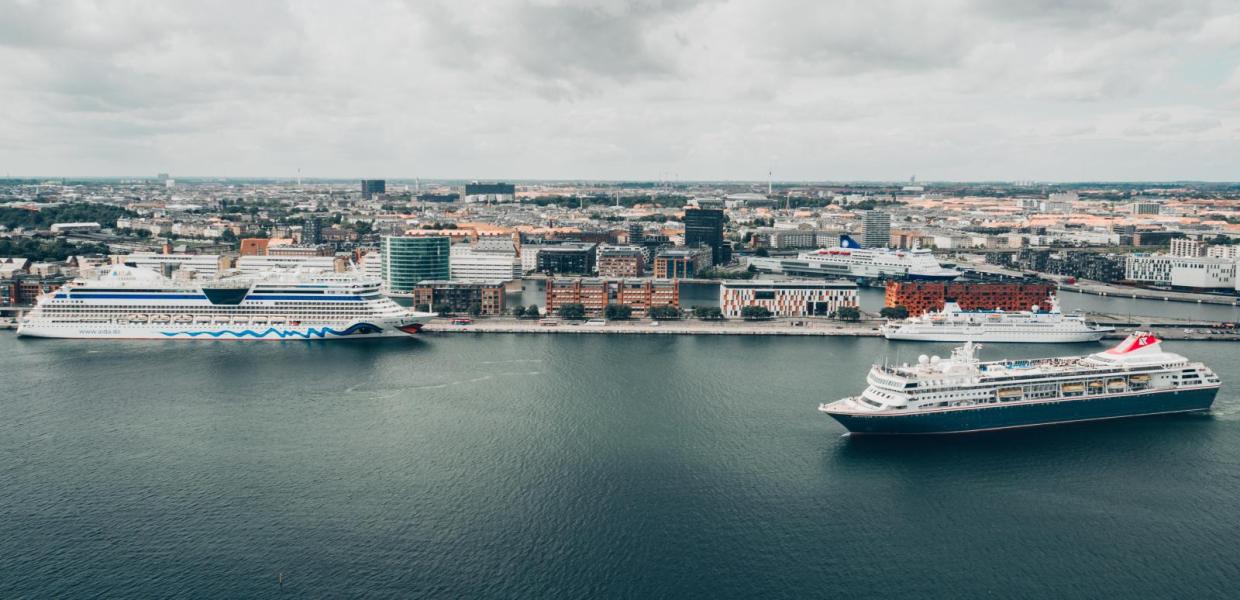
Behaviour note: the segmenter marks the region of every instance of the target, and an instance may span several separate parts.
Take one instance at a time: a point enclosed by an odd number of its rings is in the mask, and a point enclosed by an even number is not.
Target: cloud
[[[633,178],[764,178],[768,168],[787,179],[901,179],[913,172],[926,179],[1233,178],[1240,150],[1226,138],[1240,128],[1239,14],[1229,1],[1039,0],[838,1],[792,0],[491,0],[467,3],[432,0],[333,2],[0,1],[0,159],[9,173],[108,175],[167,171],[183,174],[355,176]]]

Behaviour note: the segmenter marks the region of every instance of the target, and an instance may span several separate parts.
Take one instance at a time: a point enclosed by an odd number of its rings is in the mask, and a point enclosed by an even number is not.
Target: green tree
[[[452,308],[450,304],[444,303],[436,303],[433,307],[433,312],[437,313],[442,316],[448,316],[452,314]]]
[[[537,304],[532,304],[525,308],[525,316],[529,318],[540,318],[541,314],[540,310]]]
[[[755,252],[755,256],[760,257],[769,257],[769,252],[767,248],[763,247],[759,247]]]
[[[835,317],[840,320],[847,321],[858,321],[861,316],[860,310],[854,306],[843,306],[836,312]]]
[[[694,316],[701,320],[723,320],[723,313],[719,307],[706,307],[698,306],[693,309]]]
[[[585,308],[583,304],[577,303],[567,303],[560,306],[557,311],[558,315],[562,318],[572,320],[581,319],[585,318]]]
[[[511,307],[511,312],[513,316],[519,318],[523,316],[526,308],[522,305],[518,304]]]
[[[746,306],[741,308],[741,315],[743,319],[750,320],[769,319],[772,315],[771,311],[765,307],[761,306]]]
[[[677,307],[662,305],[664,306],[654,306],[650,308],[648,312],[651,319],[663,320],[681,319],[681,312]]]
[[[476,317],[480,316],[482,313],[482,307],[480,303],[475,302],[470,305],[468,309],[468,312],[471,316]]]
[[[430,304],[423,303],[415,305],[414,310],[418,312],[430,312],[431,308]]]
[[[633,310],[631,306],[624,304],[608,304],[604,311],[604,314],[607,319],[620,320],[627,320],[631,318]]]
[[[909,314],[907,308],[902,305],[898,305],[890,307],[883,307],[880,311],[880,316],[888,319],[899,320],[906,319]]]

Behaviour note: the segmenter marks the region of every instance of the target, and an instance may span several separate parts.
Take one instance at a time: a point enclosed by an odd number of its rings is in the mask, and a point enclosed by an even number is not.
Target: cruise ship
[[[839,246],[800,253],[796,259],[751,257],[749,264],[759,271],[796,276],[866,279],[889,279],[894,278],[928,280],[952,280],[962,275],[959,271],[941,266],[928,248],[907,250],[880,248],[864,248],[848,235],[842,235]]]
[[[1150,415],[1208,411],[1221,385],[1219,377],[1206,365],[1163,350],[1159,339],[1150,333],[1136,332],[1111,349],[1086,356],[980,362],[975,355],[978,346],[969,341],[953,351],[949,359],[921,356],[916,365],[897,366],[875,365],[867,376],[868,387],[859,395],[820,405],[819,410],[834,418],[853,434],[931,434],[973,432]]]
[[[1006,312],[1001,310],[963,310],[954,302],[945,302],[943,310],[884,324],[880,329],[885,339],[948,342],[963,342],[967,341],[993,343],[1019,342],[1024,343],[1053,343],[1096,342],[1115,328],[1088,324],[1083,315],[1075,314],[1066,315],[1061,312],[1056,298],[1052,295],[1048,300],[1050,307],[1047,311],[1036,305],[1029,311]]]
[[[290,340],[351,339],[402,336],[418,332],[434,314],[410,311],[380,293],[381,280],[352,273],[281,271],[246,276],[234,274],[203,281],[170,279],[152,270],[116,265],[97,278],[80,278],[57,290],[40,297],[35,307],[19,321],[17,335],[34,337],[200,340]]]

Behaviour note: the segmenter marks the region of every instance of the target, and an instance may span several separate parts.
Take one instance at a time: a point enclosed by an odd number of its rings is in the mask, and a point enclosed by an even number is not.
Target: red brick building
[[[632,307],[634,317],[644,317],[652,306],[668,306],[679,308],[679,282],[675,280],[628,279],[610,280],[598,278],[553,278],[546,281],[546,314],[553,314],[563,304],[582,304],[588,316],[602,315],[608,304],[623,304]]]
[[[1048,297],[1056,292],[1057,286],[1051,282],[941,282],[919,281],[887,281],[885,293],[885,307],[904,306],[912,316],[943,309],[945,300],[949,299],[958,303],[963,310],[989,310],[998,308],[1007,311],[1029,310],[1033,305],[1048,306]]]

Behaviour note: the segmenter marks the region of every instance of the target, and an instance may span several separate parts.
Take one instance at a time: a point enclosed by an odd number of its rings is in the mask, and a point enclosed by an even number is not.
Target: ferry
[[[1162,349],[1161,340],[1147,332],[1136,332],[1111,349],[1085,356],[982,362],[975,357],[978,346],[970,341],[955,349],[948,359],[920,356],[916,365],[889,366],[876,364],[867,374],[868,387],[859,395],[820,405],[818,409],[843,425],[852,434],[945,434],[1007,429],[1150,415],[1206,411],[1211,407],[1222,381],[1208,366]]]
[[[930,250],[917,248],[910,250],[879,248],[864,248],[849,235],[841,235],[839,246],[800,253],[796,259],[750,257],[749,264],[759,271],[796,276],[865,279],[888,279],[895,278],[921,280],[953,280],[961,275],[960,271],[941,266]]]
[[[55,291],[40,296],[35,307],[20,319],[16,334],[29,337],[200,340],[294,340],[351,339],[404,336],[418,332],[435,314],[407,310],[381,293],[381,280],[356,273],[308,272],[288,270],[251,275],[229,274],[211,280],[176,280],[147,269],[116,265],[97,278],[80,278]]]
[[[976,310],[965,311],[955,302],[945,302],[943,310],[899,321],[890,321],[879,328],[885,339],[946,342],[1025,343],[1054,343],[1097,342],[1115,328],[1088,324],[1082,314],[1063,314],[1054,295],[1048,299],[1050,308],[1046,310],[1035,304],[1029,311]]]

